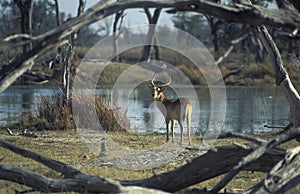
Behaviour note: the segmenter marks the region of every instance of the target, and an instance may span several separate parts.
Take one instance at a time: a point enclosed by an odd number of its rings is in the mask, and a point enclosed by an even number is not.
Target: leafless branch
[[[216,62],[216,65],[219,65],[224,59],[228,57],[228,56],[234,48],[234,46],[245,39],[249,36],[249,33],[246,33],[240,37],[235,39],[231,41],[230,40],[230,45],[226,52],[220,57],[219,58]]]
[[[269,141],[265,143],[264,143],[247,156],[241,159],[239,163],[229,171],[221,181],[213,188],[208,192],[212,193],[216,193],[226,186],[236,175],[248,165],[252,162],[253,162],[259,158],[268,151],[273,148],[277,146],[290,140],[300,136],[300,128],[296,128],[298,129],[288,131],[284,134],[280,135],[280,136]]]
[[[112,3],[108,3],[108,1],[102,1],[86,11],[83,15],[60,26],[56,29],[36,37],[37,41],[36,45],[32,50],[16,59],[8,65],[10,67],[9,71],[0,78],[0,92],[4,91],[7,87],[34,64],[34,59],[41,55],[40,53],[49,51],[59,44],[60,41],[65,37],[87,25],[97,21],[122,10],[137,8],[172,8],[168,12],[189,11],[207,14],[224,19],[228,21],[241,22],[253,25],[265,24],[276,27],[286,27],[294,29],[297,28],[300,22],[299,11],[288,9],[269,9],[256,5],[248,6],[242,5],[238,7],[232,7],[215,3],[213,2],[204,0],[200,1],[184,1],[186,0],[168,1],[161,0],[153,1],[145,1],[141,0],[125,1],[126,0]]]
[[[230,132],[227,133],[219,134],[218,139],[229,138],[236,138],[249,141],[259,145],[261,145],[261,144],[266,142],[266,141],[257,137],[250,136],[245,134]]]
[[[248,193],[285,193],[296,186],[299,185],[300,179],[300,148],[299,146],[297,147],[292,149],[288,151],[287,155],[279,162],[273,168],[262,181],[247,192]]]
[[[7,37],[3,40],[3,42],[7,42],[14,41],[16,39],[22,38],[25,39],[32,40],[34,41],[40,39],[37,37],[35,37],[28,34],[14,34],[16,35],[12,35]]]

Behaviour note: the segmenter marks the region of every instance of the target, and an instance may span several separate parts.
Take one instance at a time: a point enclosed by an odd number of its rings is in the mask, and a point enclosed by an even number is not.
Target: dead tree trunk
[[[216,53],[218,53],[219,50],[218,29],[221,23],[221,20],[220,20],[213,16],[209,15],[205,15],[207,14],[204,15],[210,26],[211,35],[213,36],[213,40],[211,41],[213,41],[214,49],[215,56],[217,56]]]
[[[74,42],[78,35],[79,31],[79,30],[69,35],[69,42],[67,46],[66,52],[67,52],[66,56],[63,62],[62,75],[63,94],[64,99],[63,100],[63,106],[67,106],[68,105],[68,101],[70,96],[70,91],[69,93],[70,87],[70,70],[72,58],[74,57],[75,47],[75,46]],[[80,0],[79,3],[77,14],[77,17],[81,16],[83,13],[85,7],[86,1],[84,0]]]
[[[161,8],[156,8],[152,17],[151,14],[148,8],[146,8],[144,9],[148,19],[150,25],[147,36],[147,43],[144,47],[140,61],[146,61],[149,59],[150,55],[151,48],[154,40],[155,41],[156,41],[155,34],[155,26],[157,23],[161,12]],[[156,56],[156,60],[159,60],[159,50],[158,46],[154,46]]]
[[[289,128],[294,127],[294,128],[300,126],[300,97],[289,77],[289,76],[284,67],[283,64],[279,51],[276,45],[265,26],[260,26],[258,29],[259,34],[258,32],[259,37],[262,41],[270,56],[272,64],[275,70],[276,74],[276,85],[280,86],[280,87],[283,91],[289,103],[290,107],[291,120],[291,124],[289,124]]]
[[[125,16],[124,14],[124,10],[122,10],[116,13],[115,14],[115,18],[113,24],[113,61],[115,61],[119,62],[120,60],[120,58],[118,52],[118,39],[119,35],[118,30],[120,30],[124,16]],[[119,23],[119,27],[118,24],[118,22]],[[120,21],[120,24],[119,22]]]
[[[56,25],[59,26],[60,26],[61,23],[60,18],[59,7],[58,0],[55,0],[55,9],[56,21]],[[56,62],[60,64],[62,64],[62,48],[60,47],[57,48],[57,53],[55,59]]]
[[[32,16],[33,4],[33,0],[14,0],[14,2],[18,7],[20,11],[21,17],[21,32],[22,34],[26,34],[30,36],[32,35]],[[32,48],[32,44],[29,40],[29,43],[23,45],[23,53],[27,53]],[[28,41],[28,39],[23,39],[24,41]]]

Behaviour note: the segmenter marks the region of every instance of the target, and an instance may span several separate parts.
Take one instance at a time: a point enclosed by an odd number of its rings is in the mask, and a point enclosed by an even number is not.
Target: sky
[[[126,10],[126,15],[124,18],[123,22],[123,26],[130,27],[131,27],[148,24],[148,21],[145,14],[142,11],[142,9],[132,9],[130,10]],[[64,12],[73,16],[75,16],[77,13],[78,4],[78,0],[59,0],[59,8],[61,12]],[[160,16],[158,23],[160,25],[169,25],[173,26],[173,24],[171,20],[170,14],[165,13],[165,10],[163,10]],[[86,10],[98,2],[100,1],[98,0],[86,0],[86,5],[85,10]],[[92,25],[96,28],[97,28],[97,24]]]

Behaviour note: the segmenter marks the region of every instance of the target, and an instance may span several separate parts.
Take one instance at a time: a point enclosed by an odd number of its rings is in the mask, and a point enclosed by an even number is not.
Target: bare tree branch
[[[7,66],[10,68],[4,69],[6,73],[2,72],[3,77],[0,78],[0,92],[2,92],[23,73],[30,68],[34,64],[34,60],[43,53],[49,51],[59,44],[60,41],[65,37],[85,26],[122,10],[137,8],[173,8],[168,12],[186,11],[190,11],[207,14],[227,20],[227,21],[242,22],[254,25],[266,24],[272,26],[279,27],[298,28],[300,22],[299,11],[287,9],[268,9],[261,6],[255,5],[250,6],[242,5],[238,7],[231,7],[204,0],[200,1],[173,0],[167,1],[162,0],[152,1],[135,0],[131,1],[121,1],[113,3],[106,3],[109,1],[102,1],[86,11],[83,15],[60,26],[58,28],[37,37],[39,40],[34,48],[27,53],[17,58]]]
[[[218,139],[227,138],[236,138],[249,141],[259,145],[261,145],[261,144],[266,142],[266,141],[257,137],[254,137],[247,135],[239,133],[229,132],[228,133],[224,133],[219,135],[218,138]]]
[[[224,56],[219,57],[217,61],[216,60],[216,65],[219,65],[224,59],[228,57],[228,56],[234,48],[234,46],[245,39],[249,36],[249,33],[247,33],[243,35],[242,36],[235,39],[231,41],[230,40],[230,45],[226,52],[222,55]]]
[[[25,150],[21,148],[15,146],[9,143],[2,140],[0,140],[0,146],[11,151],[24,157],[32,159],[52,169],[61,173],[67,177],[74,174],[78,174],[81,172],[77,170],[68,166],[65,164],[58,161],[52,160],[30,151]]]
[[[252,152],[252,153],[241,159],[239,163],[230,170],[228,174],[226,174],[224,178],[213,188],[208,192],[212,193],[216,193],[218,192],[228,184],[236,175],[248,165],[253,162],[255,161],[268,151],[276,146],[277,146],[290,140],[296,138],[294,137],[299,137],[300,133],[300,128],[297,128],[297,129],[289,131],[284,134],[280,135],[280,136],[269,141],[265,143],[264,143]]]
[[[300,179],[300,148],[299,146],[297,147],[292,149],[288,151],[287,155],[279,162],[274,166],[274,167],[260,183],[255,186],[250,190],[246,193],[262,193],[260,194],[269,193],[284,193],[288,191],[298,185],[299,185]]]
[[[5,180],[11,181],[34,188],[34,190],[48,193],[49,192],[62,192],[73,191],[83,193],[87,192],[92,193],[120,193],[125,191],[122,186],[117,183],[119,182],[108,179],[105,179],[100,177],[81,174],[67,178],[55,179],[46,177],[37,173],[19,168],[0,164],[0,179]]]

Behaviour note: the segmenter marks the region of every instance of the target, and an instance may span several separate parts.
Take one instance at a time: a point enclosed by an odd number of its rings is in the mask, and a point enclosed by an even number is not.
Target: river
[[[289,107],[288,103],[280,89],[274,86],[236,87],[230,86],[226,87],[227,105],[222,112],[226,113],[225,120],[222,124],[222,130],[247,133],[258,133],[271,130],[263,127],[265,125],[285,125],[289,123]],[[130,92],[129,97],[127,88],[120,89],[112,95],[112,89],[108,88],[98,89],[96,93],[109,100],[115,99],[121,111],[126,112],[131,122],[131,130],[138,132],[145,132],[145,126],[152,126],[153,131],[159,131],[165,128],[164,120],[162,115],[156,107],[152,99],[151,94],[149,89],[136,89]],[[16,87],[12,87],[0,94],[0,125],[15,122],[21,113],[31,112],[35,115],[37,108],[37,103],[40,96],[53,96],[61,91],[53,88]],[[196,92],[197,96],[191,96],[189,97],[193,105],[193,114],[191,127],[194,132],[205,131],[211,116],[210,97],[208,88],[204,87],[193,88]],[[166,95],[171,97],[177,95],[170,90]],[[177,124],[176,131],[179,131]]]

